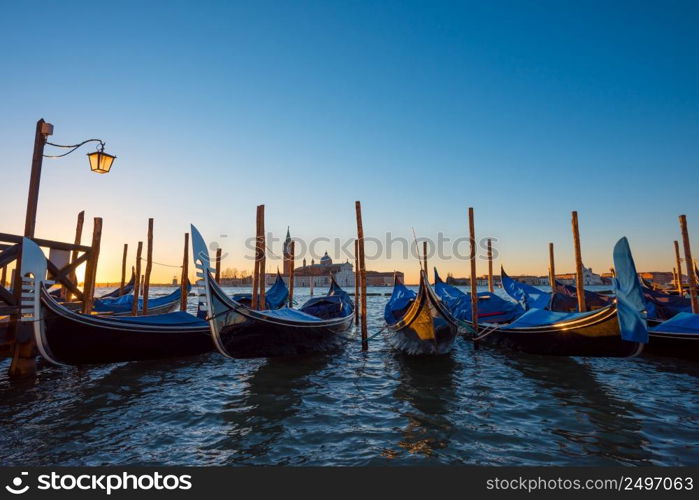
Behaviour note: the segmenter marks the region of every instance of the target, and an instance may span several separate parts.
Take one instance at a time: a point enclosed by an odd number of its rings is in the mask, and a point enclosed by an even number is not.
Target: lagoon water
[[[699,367],[694,363],[664,358],[608,359],[558,358],[526,355],[482,347],[475,351],[470,343],[460,338],[450,356],[416,359],[397,354],[388,347],[381,334],[371,340],[369,352],[361,352],[356,331],[341,353],[290,360],[229,360],[216,353],[176,360],[125,363],[83,368],[55,368],[40,361],[38,381],[28,384],[13,384],[6,378],[8,360],[0,364],[0,462],[4,465],[318,465],[339,466],[469,464],[502,465],[699,465]],[[387,296],[369,296],[369,335],[383,327],[382,312]],[[308,288],[296,291],[299,302],[308,297]],[[164,288],[153,290],[154,295],[170,292]],[[369,292],[385,292],[390,289],[374,288]]]

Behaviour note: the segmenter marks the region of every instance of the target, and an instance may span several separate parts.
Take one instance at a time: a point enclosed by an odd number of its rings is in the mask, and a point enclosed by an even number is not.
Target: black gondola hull
[[[483,329],[479,328],[481,334],[479,342],[489,345],[502,347],[531,354],[566,356],[599,357],[628,357],[636,355],[641,352],[644,344],[622,340],[615,306],[608,306],[592,315],[572,322],[565,322],[540,327],[503,329],[493,325],[483,325]]]
[[[387,341],[395,349],[410,355],[442,355],[447,354],[451,351],[458,332],[458,325],[456,321],[446,309],[439,298],[432,291],[423,272],[421,272],[420,289],[416,298],[404,311],[400,320],[387,325]]]
[[[246,358],[302,356],[314,353],[326,353],[336,351],[342,346],[345,338],[341,333],[350,329],[353,323],[354,314],[332,319],[302,321],[291,318],[271,317],[263,312],[252,310],[230,299],[208,276],[206,283],[208,294],[210,322],[214,342],[221,353],[232,358]]]
[[[644,350],[644,354],[662,356],[672,357],[689,360],[699,360],[699,335],[684,335],[675,333],[653,332],[649,332],[649,342]]]
[[[57,364],[78,365],[161,359],[203,354],[214,350],[208,326],[187,327],[164,325],[152,325],[146,326],[130,323],[122,323],[102,318],[74,313],[47,299],[42,304],[43,323],[37,339],[49,360]]]
[[[344,337],[339,334],[350,328],[353,318],[349,318],[347,322],[339,324],[334,327],[310,328],[301,328],[289,326],[264,324],[250,319],[228,326],[222,327],[219,333],[221,343],[229,357],[238,358],[280,357],[301,356],[316,353],[325,353],[334,352],[342,347]]]

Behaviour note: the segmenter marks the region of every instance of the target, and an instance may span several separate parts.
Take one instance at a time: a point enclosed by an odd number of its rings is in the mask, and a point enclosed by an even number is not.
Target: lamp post
[[[33,155],[25,224],[24,237],[34,238],[39,190],[43,158],[60,158],[68,155],[87,143],[94,142],[99,142],[97,151],[88,154],[91,171],[102,174],[108,173],[116,157],[104,152],[104,142],[99,139],[90,139],[74,145],[61,145],[48,142],[47,137],[53,134],[53,125],[41,119],[37,122],[35,137],[34,150]],[[44,149],[45,145],[61,148],[70,149],[66,153],[58,155],[44,155]]]
[[[26,215],[24,237],[34,239],[42,164],[44,157],[55,158],[66,156],[79,148],[83,145],[92,142],[99,142],[98,150],[88,155],[91,170],[98,173],[106,173],[110,170],[115,157],[104,152],[104,142],[98,139],[89,139],[78,144],[68,146],[51,143],[47,141],[48,136],[53,135],[53,125],[41,119],[37,122],[36,128]],[[36,371],[35,355],[36,347],[33,336],[27,327],[20,328],[17,322],[19,313],[13,315],[14,321],[11,326],[10,334],[14,336],[13,360],[8,371],[11,378],[18,378],[35,375]],[[21,253],[16,262],[16,283],[13,295],[19,304],[21,299],[21,291],[19,271],[21,267]],[[46,145],[68,149],[66,153],[58,155],[44,155],[44,149]]]

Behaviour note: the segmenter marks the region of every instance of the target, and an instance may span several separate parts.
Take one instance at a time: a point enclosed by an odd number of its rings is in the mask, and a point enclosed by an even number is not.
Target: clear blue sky
[[[677,215],[686,212],[699,255],[699,3],[693,2],[290,2],[90,2],[5,2],[1,18],[0,139],[3,206],[18,207],[3,216],[1,231],[21,233],[35,121],[42,116],[55,125],[55,142],[71,143],[95,136],[107,140],[107,150],[119,156],[109,176],[89,174],[83,150],[66,159],[45,163],[36,235],[71,241],[76,212],[105,217],[104,251],[98,280],[115,279],[122,243],[145,238],[147,216],[156,217],[156,260],[178,263],[181,253],[181,235],[193,221],[210,240],[219,239],[229,256],[224,266],[245,268],[243,240],[254,232],[255,204],[266,203],[267,228],[282,234],[289,224],[297,237],[353,237],[355,229],[353,200],[363,200],[366,234],[380,237],[387,231],[408,237],[412,225],[419,236],[435,237],[440,230],[453,239],[466,233],[466,208],[476,207],[477,235],[498,237],[499,261],[512,273],[545,274],[547,241],[557,243],[559,271],[572,271],[570,210],[580,211],[584,262],[600,272],[609,268],[613,242],[628,235],[640,269],[669,270],[673,264],[672,240],[679,237]],[[414,273],[415,263],[395,258],[368,266]],[[466,275],[466,262],[437,262],[443,270]],[[162,268],[159,277],[175,274]]]

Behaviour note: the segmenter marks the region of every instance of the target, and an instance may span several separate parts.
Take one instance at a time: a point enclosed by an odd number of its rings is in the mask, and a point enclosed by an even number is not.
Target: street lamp
[[[99,139],[89,139],[75,145],[62,145],[46,142],[46,144],[54,147],[70,149],[69,151],[63,154],[57,155],[43,155],[44,158],[60,158],[68,155],[85,144],[92,142],[100,142],[97,151],[87,154],[90,164],[91,170],[96,173],[103,174],[108,173],[115,158],[115,156],[105,153],[104,150],[105,143]]]
[[[48,142],[47,137],[53,134],[53,125],[40,119],[37,123],[28,198],[24,236],[30,238],[34,237],[38,199],[40,181],[43,158],[58,158],[66,156],[73,152],[85,144],[92,142],[99,142],[97,151],[87,154],[92,171],[101,174],[109,173],[115,157],[104,152],[104,142],[99,139],[90,139],[74,145],[61,145]],[[58,155],[43,155],[45,145],[61,148],[70,149],[66,153]]]

